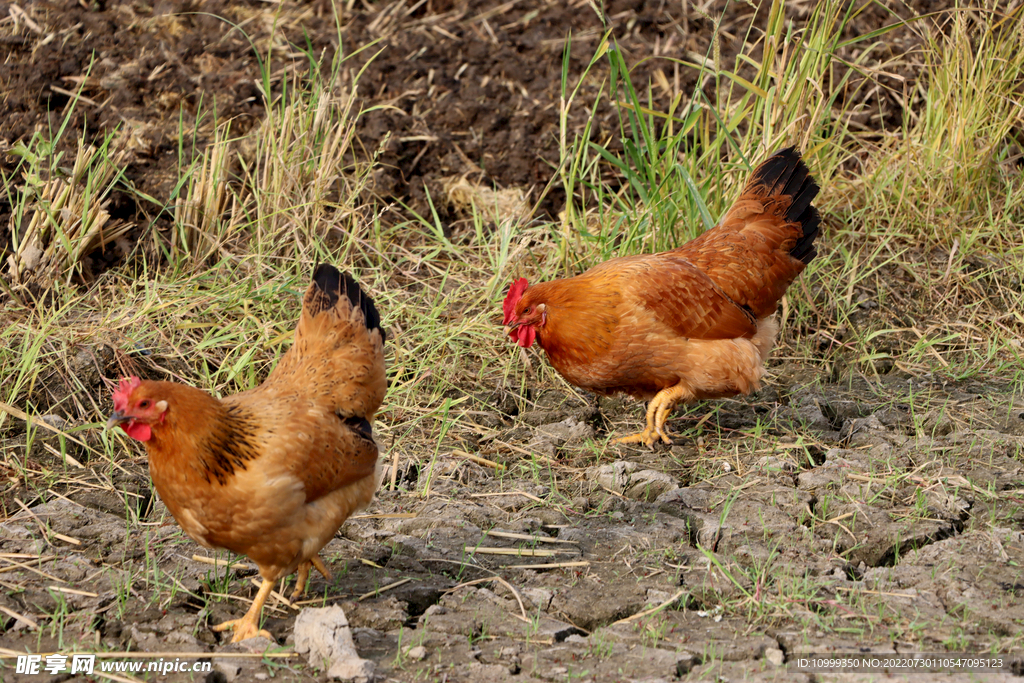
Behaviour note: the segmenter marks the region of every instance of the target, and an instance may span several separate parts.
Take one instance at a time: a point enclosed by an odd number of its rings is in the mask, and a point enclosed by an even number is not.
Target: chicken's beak
[[[521,321],[514,321],[504,327],[504,334],[507,336],[514,330],[521,325]]]
[[[120,411],[116,411],[110,415],[106,424],[107,429],[110,429],[124,422],[130,421],[133,417],[129,415],[126,415]]]

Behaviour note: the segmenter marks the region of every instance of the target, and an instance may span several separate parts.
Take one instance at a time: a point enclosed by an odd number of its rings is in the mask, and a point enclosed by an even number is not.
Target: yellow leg
[[[616,439],[612,443],[641,443],[651,447],[659,438],[665,443],[671,445],[673,441],[664,428],[669,414],[681,400],[690,400],[694,396],[686,389],[681,384],[661,390],[651,401],[646,414],[647,426],[643,432]]]
[[[233,630],[234,634],[231,641],[233,643],[253,637],[262,636],[276,642],[273,636],[267,631],[258,628],[259,620],[263,606],[272,591],[276,581],[270,581],[265,578],[250,608],[242,618],[229,621],[213,626],[212,629],[219,632],[227,630]]]
[[[332,581],[332,575],[330,571],[318,555],[317,555],[310,559],[313,565],[327,581]]]
[[[310,560],[299,565],[297,572],[296,586],[290,597],[293,601],[301,597],[304,593],[310,569],[314,567],[329,581],[332,579],[332,574],[317,554]]]
[[[309,562],[304,562],[298,566],[297,570],[296,585],[290,597],[290,600],[294,601],[304,594],[307,580],[312,564]]]
[[[653,443],[652,435],[654,428],[654,416],[656,411],[657,401],[661,394],[659,393],[649,404],[646,415],[647,426],[643,432],[614,439],[612,443],[620,444],[639,443],[649,444]]]

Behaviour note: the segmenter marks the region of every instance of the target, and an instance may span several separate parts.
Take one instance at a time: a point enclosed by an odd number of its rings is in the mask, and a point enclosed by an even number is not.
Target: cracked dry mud
[[[510,470],[499,473],[458,456],[463,442],[444,443],[432,463],[400,452],[395,491],[385,487],[367,513],[349,521],[322,554],[336,574],[331,586],[315,575],[306,599],[311,606],[339,604],[345,609],[360,655],[374,661],[379,679],[470,681],[868,680],[869,674],[806,674],[793,668],[800,654],[1010,650],[1008,670],[984,680],[1006,680],[1022,672],[1019,635],[1024,617],[1024,404],[996,385],[939,383],[895,375],[847,384],[769,389],[748,399],[701,405],[673,421],[679,431],[717,405],[702,437],[655,450],[601,447],[603,432],[640,422],[641,406],[630,402],[568,403],[558,391],[541,392],[534,402],[494,395],[472,398],[477,444],[478,455],[504,459]],[[207,625],[242,615],[256,569],[242,557],[236,569],[219,570],[191,558],[206,552],[185,537],[150,490],[138,460],[120,474],[117,491],[87,488],[18,514],[0,525],[0,552],[46,558],[4,574],[0,605],[25,616],[61,615],[36,632],[4,614],[3,648],[53,651],[71,641],[116,650],[223,652],[225,644]],[[267,663],[217,660],[212,680],[266,680]],[[280,604],[266,611],[266,627],[289,651],[297,610]],[[300,658],[275,664],[275,678],[325,677]],[[549,557],[494,555],[490,547],[552,550]]]

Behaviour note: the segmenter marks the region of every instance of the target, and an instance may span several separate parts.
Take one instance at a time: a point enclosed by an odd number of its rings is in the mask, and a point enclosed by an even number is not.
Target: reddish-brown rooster
[[[386,391],[383,345],[385,337],[376,308],[354,280],[329,265],[320,265],[306,294],[293,345],[261,386],[220,400],[199,389],[170,382],[123,380],[114,395],[114,408],[108,426],[120,425],[128,435],[146,443],[151,475],[159,496],[187,534],[204,546],[223,548],[249,556],[257,565],[264,582],[246,616],[213,627],[217,630],[234,629],[232,642],[270,633],[259,630],[260,611],[278,579],[298,570],[295,597],[303,592],[311,566],[329,578],[330,573],[317,554],[353,512],[370,504],[378,482],[378,447],[373,438],[372,423]]]
[[[604,395],[619,392],[650,400],[644,432],[618,440],[652,445],[657,439],[672,443],[664,428],[667,417],[678,403],[748,393],[758,388],[778,327],[773,314],[787,287],[814,257],[820,219],[811,203],[819,189],[793,147],[777,151],[755,169],[743,192],[718,225],[681,247],[663,253],[613,258],[578,276],[529,286],[524,278],[512,283],[504,303],[504,323],[511,338],[524,348],[538,341],[555,369],[572,384]]]

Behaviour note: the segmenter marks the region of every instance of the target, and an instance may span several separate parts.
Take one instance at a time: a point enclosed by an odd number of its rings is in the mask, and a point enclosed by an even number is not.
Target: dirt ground
[[[523,449],[559,459],[560,464],[518,480],[455,455],[441,455],[428,465],[414,454],[399,454],[398,491],[383,489],[370,511],[348,522],[322,553],[336,575],[330,585],[317,575],[305,602],[268,610],[266,626],[287,651],[299,607],[342,604],[360,650],[388,680],[504,681],[859,680],[851,674],[804,674],[792,668],[803,653],[1003,652],[1007,669],[984,680],[1005,680],[1024,671],[1019,642],[1024,599],[1024,501],[1019,493],[1024,476],[1024,402],[992,384],[953,385],[896,373],[844,386],[803,384],[782,366],[775,387],[745,401],[725,401],[714,421],[727,436],[713,452],[698,441],[656,451],[629,448],[596,455],[590,437],[610,426],[604,416],[623,412],[620,403],[568,404],[553,390],[517,414],[512,397],[478,396],[473,404],[481,457]],[[192,559],[207,553],[186,538],[149,489],[144,460],[126,461],[109,486],[102,477],[59,498],[0,523],[0,553],[33,558],[5,573],[0,605],[25,615],[59,614],[60,628],[32,631],[8,617],[0,646],[11,650],[50,651],[72,643],[101,644],[106,651],[209,652],[227,680],[262,680],[270,665],[260,660],[216,660],[227,649],[206,625],[243,614],[256,568],[244,560],[230,572]],[[312,674],[302,660],[277,660],[274,677],[302,678]],[[751,439],[752,429],[774,424],[769,439]],[[492,548],[521,548],[526,556],[494,555]],[[231,596],[204,608],[206,597],[230,592]],[[644,611],[666,603],[671,607],[644,617]]]
[[[942,680],[1009,680],[1024,673],[1024,400],[1009,383],[950,380],[889,366],[870,376],[775,360],[767,387],[750,398],[697,405],[671,422],[679,431],[700,426],[706,436],[655,449],[599,446],[606,435],[638,426],[643,407],[626,399],[574,402],[559,388],[522,396],[499,390],[467,393],[460,430],[435,453],[389,452],[385,485],[369,510],[348,522],[322,553],[335,577],[314,576],[306,600],[265,610],[267,627],[288,655],[299,609],[342,604],[361,655],[374,661],[381,681],[468,681],[877,680],[880,675],[801,672],[795,663],[804,653],[898,655],[913,652],[996,653],[1005,664],[999,673],[942,675]],[[549,180],[558,157],[558,101],[564,38],[572,30],[571,69],[585,66],[604,30],[589,2],[403,2],[350,5],[340,19],[345,52],[380,39],[359,85],[367,105],[390,105],[362,118],[358,135],[365,149],[383,148],[373,192],[425,214],[446,178],[458,175],[537,193]],[[144,457],[127,455],[112,471],[98,465],[45,495],[17,483],[7,485],[0,534],[0,647],[17,652],[68,651],[69,645],[115,652],[202,653],[216,664],[208,681],[327,679],[300,656],[265,659],[216,657],[236,651],[207,625],[244,614],[256,568],[244,558],[228,570],[192,558],[209,554],[184,536],[150,488]],[[234,117],[239,134],[259,121],[264,107],[250,36],[263,53],[286,55],[304,32],[315,54],[333,55],[340,35],[327,1],[277,9],[264,3],[109,2],[3,5],[0,152],[59,121],[70,93],[85,83],[70,127],[91,137],[120,124],[136,132],[126,177],[144,194],[167,198],[177,178],[180,111],[194,113],[215,98],[219,117]],[[649,56],[707,52],[711,23],[686,4],[613,2],[604,9],[631,64]],[[694,87],[689,76],[654,58],[637,68],[637,81],[668,84],[655,98]],[[108,351],[88,347],[75,367],[99,396],[103,378],[120,374]],[[143,229],[169,219],[119,193],[110,213]],[[878,129],[898,125],[901,103],[881,90],[864,102]],[[613,136],[617,120],[605,104],[595,112],[596,137]],[[866,31],[891,19],[877,7],[864,13],[852,30]],[[749,23],[750,4],[735,2],[724,25]],[[124,255],[95,253],[90,272],[99,273]],[[0,660],[1,680],[41,680],[17,675],[10,659]],[[556,188],[540,207],[555,216],[563,203]],[[726,34],[721,49],[733,55],[744,35]],[[792,19],[805,19],[811,3],[791,3]],[[914,37],[899,32],[890,37],[895,51]],[[7,225],[11,208],[0,198],[0,224]],[[204,676],[172,674],[159,680],[193,680]],[[352,59],[356,71],[376,47]],[[213,132],[199,126],[198,145]],[[505,471],[478,461],[502,460]]]

